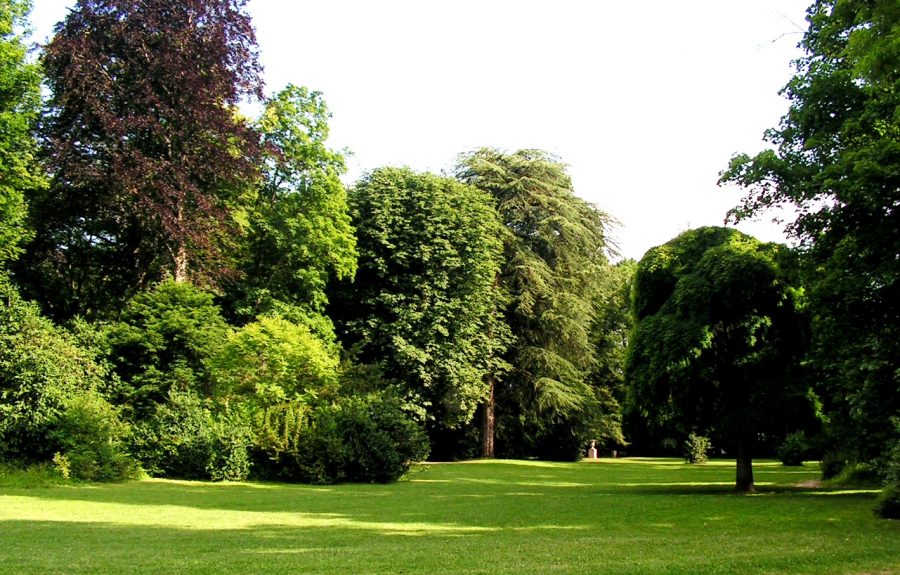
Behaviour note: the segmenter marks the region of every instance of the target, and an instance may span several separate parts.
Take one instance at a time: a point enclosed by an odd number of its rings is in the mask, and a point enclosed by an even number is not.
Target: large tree
[[[669,242],[648,251],[638,265],[633,294],[635,324],[627,360],[628,400],[632,408],[657,425],[679,428],[685,436],[688,432],[713,433],[737,454],[736,487],[743,491],[753,491],[752,453],[757,435],[777,429],[779,415],[808,406],[809,390],[797,368],[804,349],[805,336],[801,296],[784,246],[762,243],[733,229],[709,227],[688,231]],[[790,416],[797,418],[800,410]]]
[[[26,222],[26,205],[23,191],[38,189],[43,183],[40,169],[35,160],[36,146],[30,132],[36,119],[40,101],[40,74],[38,66],[27,59],[27,50],[21,36],[23,32],[31,2],[23,0],[1,0],[0,5],[0,267],[19,255],[22,242],[28,238],[29,232]]]
[[[607,215],[575,195],[564,165],[547,153],[531,149],[508,153],[492,149],[482,149],[461,156],[456,172],[459,179],[491,195],[503,226],[504,263],[495,280],[507,294],[508,304],[503,311],[503,320],[515,337],[505,357],[511,368],[505,379],[490,376],[488,400],[483,406],[483,456],[493,456],[498,404],[508,431],[507,449],[513,452],[528,443],[548,455],[560,455],[555,442],[574,443],[575,453],[580,447],[580,438],[571,437],[572,424],[598,401],[586,378],[596,360],[590,332],[601,278],[608,265]],[[571,451],[571,445],[564,445],[562,451]]]
[[[895,0],[816,0],[808,10],[809,27],[801,43],[807,54],[796,62],[797,73],[782,92],[791,101],[788,113],[765,136],[776,147],[753,156],[736,155],[721,181],[740,184],[748,191],[741,205],[730,212],[734,221],[757,216],[772,206],[794,206],[798,216],[787,228],[800,241],[806,255],[814,333],[813,359],[818,370],[836,447],[851,457],[869,459],[884,453],[897,434],[891,420],[900,414],[900,384],[898,366],[900,355],[900,215],[900,64],[900,8]]]
[[[228,269],[223,257],[223,244],[230,234],[229,207],[235,195],[258,175],[258,136],[234,109],[240,101],[262,95],[254,31],[242,0],[78,0],[45,49],[44,66],[51,99],[41,127],[45,163],[53,179],[49,192],[34,199],[37,237],[22,268],[32,289],[60,316],[116,306],[124,297],[168,275],[181,280],[211,281]]]
[[[327,147],[329,113],[321,94],[297,86],[289,86],[267,101],[256,127],[262,136],[263,178],[260,185],[247,196],[237,218],[246,228],[239,265],[241,276],[229,289],[237,319],[246,321],[264,313],[277,312],[316,327],[324,323],[318,331],[333,331],[323,313],[327,302],[326,288],[330,279],[352,279],[357,266],[356,239],[351,224],[346,190],[340,179],[345,170],[344,155]]]
[[[488,197],[476,189],[449,178],[397,168],[381,168],[365,176],[349,194],[360,257],[356,279],[330,305],[340,324],[339,332],[347,347],[356,348],[359,362],[379,367],[386,378],[399,382],[409,397],[424,407],[432,434],[468,423],[486,394],[485,375],[498,344],[497,332],[493,328],[498,292],[495,280],[500,264],[499,224]]]

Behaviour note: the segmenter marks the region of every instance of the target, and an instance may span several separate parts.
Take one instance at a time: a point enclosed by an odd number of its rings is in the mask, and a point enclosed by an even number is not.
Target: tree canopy
[[[900,11],[895,0],[816,0],[808,10],[809,27],[801,44],[807,54],[796,62],[797,73],[782,91],[790,101],[789,112],[765,136],[776,147],[753,156],[737,154],[721,179],[746,188],[745,200],[730,213],[734,221],[756,216],[772,206],[791,205],[799,214],[787,229],[800,240],[807,260],[807,277],[814,322],[813,360],[821,375],[823,399],[830,414],[836,444],[849,457],[867,459],[885,452],[897,436],[891,420],[900,414],[897,359],[900,355],[900,258],[900,229],[897,210],[900,205],[900,48]]]
[[[796,286],[783,246],[762,243],[733,229],[708,227],[689,231],[661,246],[651,249],[639,263],[634,285],[634,307],[635,325],[628,356],[629,402],[645,416],[659,424],[673,423],[687,435],[690,430],[705,433],[713,430],[738,454],[737,487],[745,491],[753,491],[752,448],[758,434],[772,430],[775,416],[788,404],[794,405],[808,397],[808,387],[797,370],[805,340],[802,293]]]
[[[600,279],[607,265],[609,217],[576,195],[564,165],[545,152],[530,150],[507,153],[492,149],[482,149],[461,156],[456,172],[458,179],[490,194],[502,223],[503,265],[496,279],[508,298],[502,319],[515,337],[504,358],[513,367],[498,388],[498,401],[508,417],[506,428],[511,431],[510,443],[541,442],[540,435],[553,442],[566,433],[559,429],[543,433],[548,427],[536,425],[537,431],[525,437],[528,432],[515,422],[530,418],[529,427],[542,420],[563,425],[567,417],[582,412],[595,401],[595,395],[585,380],[595,361],[591,330]]]

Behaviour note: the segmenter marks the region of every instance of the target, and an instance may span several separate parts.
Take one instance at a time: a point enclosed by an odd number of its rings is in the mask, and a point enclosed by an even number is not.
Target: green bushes
[[[390,393],[371,393],[362,396],[340,397],[331,402],[321,402],[315,408],[300,402],[276,405],[261,411],[256,418],[257,452],[255,460],[262,475],[274,479],[326,484],[344,481],[386,483],[397,479],[407,472],[411,463],[427,457],[429,446],[424,432],[403,409],[401,401]]]
[[[685,453],[684,454],[685,461],[690,464],[705,464],[708,460],[708,453],[711,449],[711,441],[706,437],[691,433],[686,440],[684,446]]]
[[[800,466],[808,456],[810,449],[804,432],[799,431],[787,435],[782,444],[778,447],[777,454],[778,458],[783,465],[792,466]]]
[[[65,478],[72,478],[90,481],[119,481],[139,476],[138,464],[127,454],[124,441],[129,431],[128,425],[122,422],[116,409],[95,392],[75,396],[68,401],[65,410],[55,419],[51,435],[60,448],[53,458],[57,468]]]
[[[900,484],[896,483],[892,483],[886,487],[878,497],[874,511],[877,516],[887,519],[900,519]]]

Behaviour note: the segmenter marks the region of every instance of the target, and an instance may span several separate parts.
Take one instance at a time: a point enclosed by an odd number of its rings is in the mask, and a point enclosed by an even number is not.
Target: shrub
[[[243,414],[234,412],[226,412],[215,418],[212,428],[212,441],[209,460],[207,464],[207,473],[212,480],[245,481],[250,474],[251,468],[251,461],[249,450],[253,442],[253,434],[250,426]]]
[[[118,412],[104,399],[95,393],[85,393],[69,399],[65,409],[54,421],[52,437],[61,450],[54,457],[54,463],[64,477],[92,481],[117,481],[136,478],[140,472],[136,462],[126,453],[123,438],[128,434],[128,426],[120,420]]]
[[[886,487],[878,497],[874,511],[877,516],[887,519],[900,519],[900,484],[896,483],[892,483]]]
[[[167,402],[157,405],[153,414],[146,420],[136,425],[132,437],[133,452],[147,472],[152,476],[187,479],[206,479],[210,477],[208,469],[214,448],[215,437],[212,415],[195,394],[171,391]]]
[[[822,474],[822,478],[827,480],[838,476],[847,465],[848,463],[848,459],[846,455],[840,452],[830,451],[824,454],[820,463],[820,467]]]
[[[686,462],[690,464],[705,464],[708,460],[708,453],[711,449],[711,441],[706,437],[691,433],[686,440],[684,446],[685,451],[684,456]]]
[[[777,451],[777,455],[782,464],[788,466],[800,466],[807,457],[810,449],[804,432],[799,431],[787,435],[785,439],[779,447]]]
[[[411,463],[428,457],[428,442],[424,432],[404,410],[402,400],[391,394],[381,392],[351,397],[341,397],[332,402],[321,401],[314,405],[302,398],[260,409],[254,419],[254,429],[257,449],[255,463],[260,475],[267,478],[321,484],[328,484],[344,481],[367,482],[392,482],[407,472]]]
[[[50,437],[53,425],[66,408],[69,401],[77,395],[101,389],[107,374],[90,352],[79,346],[77,341],[67,332],[41,316],[37,306],[22,299],[6,278],[0,273],[0,456],[32,462],[49,461],[58,447]]]
[[[831,485],[839,486],[858,487],[879,487],[883,484],[880,479],[877,466],[872,463],[862,462],[849,462],[844,466],[839,474],[830,480]]]

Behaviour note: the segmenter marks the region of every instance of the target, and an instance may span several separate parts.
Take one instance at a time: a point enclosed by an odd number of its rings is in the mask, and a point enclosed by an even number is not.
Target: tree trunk
[[[174,256],[174,278],[175,282],[180,283],[187,281],[188,261],[187,249],[183,237],[177,240],[177,244]],[[182,233],[183,216],[183,205],[179,202],[177,209],[177,218],[179,229],[179,233]]]
[[[482,457],[491,458],[495,456],[494,444],[495,436],[495,379],[492,373],[487,375],[487,381],[489,388],[488,398],[483,405],[482,436]]]
[[[736,489],[745,493],[755,493],[752,465],[751,442],[747,437],[743,436],[738,439],[738,446],[736,472]]]

